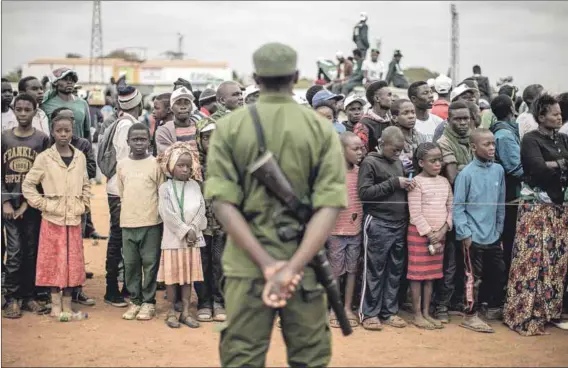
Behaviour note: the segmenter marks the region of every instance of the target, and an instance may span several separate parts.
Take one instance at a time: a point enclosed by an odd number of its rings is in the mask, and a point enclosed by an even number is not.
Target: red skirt
[[[408,266],[407,279],[416,281],[431,280],[439,279],[443,277],[443,252],[440,254],[430,255],[428,249],[429,241],[426,236],[420,236],[415,225],[410,225],[408,231],[407,239],[408,249]]]
[[[73,226],[60,226],[52,223],[42,218],[38,251],[36,274],[36,285],[39,286],[64,288],[82,286],[86,279],[85,271],[81,225]]]

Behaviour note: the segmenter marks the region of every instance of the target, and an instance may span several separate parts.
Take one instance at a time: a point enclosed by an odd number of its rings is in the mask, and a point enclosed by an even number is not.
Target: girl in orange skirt
[[[199,247],[205,246],[205,242],[202,232],[207,226],[205,204],[198,181],[202,180],[197,152],[184,142],[177,142],[168,148],[160,159],[161,168],[169,179],[159,187],[159,212],[164,224],[163,236],[161,246],[162,251],[158,276],[158,281],[166,284],[168,299],[171,305],[166,318],[166,324],[172,328],[179,328],[182,323],[192,328],[199,328],[199,323],[189,310],[192,287],[192,281],[203,281],[203,274]],[[177,285],[181,286],[182,301],[183,307],[179,320],[176,314],[175,308]]]
[[[32,168],[26,176],[22,186],[23,194],[29,205],[40,210],[42,215],[36,271],[36,286],[51,287],[52,310],[51,315],[62,321],[86,319],[87,313],[73,311],[71,305],[71,295],[73,288],[83,285],[85,281],[85,272],[81,224],[81,216],[90,206],[90,185],[86,170],[86,160],[85,155],[70,144],[73,128],[73,115],[61,113],[52,120],[51,133],[56,141],[52,147],[38,155]],[[37,184],[42,186],[44,194],[38,193]]]
[[[422,143],[417,147],[414,158],[419,173],[415,178],[416,188],[408,193],[408,201],[410,216],[410,224],[407,237],[408,251],[408,269],[407,278],[410,284],[414,314],[413,324],[419,328],[428,329],[443,328],[442,323],[429,315],[429,309],[433,288],[433,280],[443,278],[443,246],[446,232],[452,227],[452,207],[453,197],[451,187],[447,179],[440,175],[442,154],[441,150],[433,143]]]

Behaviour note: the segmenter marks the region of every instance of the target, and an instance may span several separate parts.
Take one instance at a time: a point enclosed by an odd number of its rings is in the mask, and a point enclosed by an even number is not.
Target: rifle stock
[[[295,194],[291,185],[270,151],[265,151],[258,159],[249,166],[247,170],[255,178],[273,195],[285,206],[290,209],[296,218],[305,226],[308,222],[311,216],[311,208],[303,204]],[[334,276],[330,265],[323,249],[316,254],[310,263],[315,272],[318,281],[325,289],[327,293],[329,303],[336,316],[344,336],[349,336],[352,332],[352,328],[346,315],[344,307],[342,303],[338,283]]]

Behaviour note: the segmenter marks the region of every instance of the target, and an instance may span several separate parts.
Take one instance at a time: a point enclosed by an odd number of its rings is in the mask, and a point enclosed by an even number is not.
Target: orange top
[[[362,204],[359,198],[357,185],[359,168],[356,166],[352,169],[347,171],[346,176],[348,195],[348,207],[344,209],[340,212],[334,229],[330,235],[349,236],[357,235],[361,232],[362,226],[362,216],[363,218]]]
[[[431,112],[433,114],[445,120],[449,119],[448,118],[448,114],[449,104],[447,101],[438,99],[440,100],[435,101],[432,107]]]

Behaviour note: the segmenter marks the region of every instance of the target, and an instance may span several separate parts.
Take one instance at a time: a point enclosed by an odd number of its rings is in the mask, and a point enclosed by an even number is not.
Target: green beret
[[[269,43],[262,46],[253,53],[253,62],[256,74],[261,77],[275,77],[292,75],[296,73],[297,69],[297,54],[295,50],[288,46],[280,43]]]

